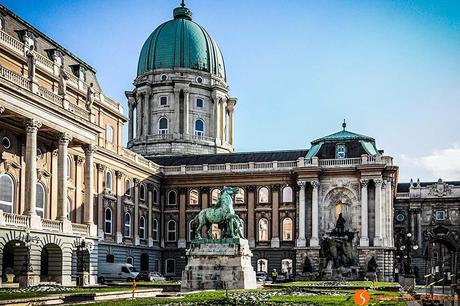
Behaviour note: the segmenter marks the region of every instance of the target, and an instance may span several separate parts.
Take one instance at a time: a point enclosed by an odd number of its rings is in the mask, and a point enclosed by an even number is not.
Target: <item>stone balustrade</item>
[[[365,164],[375,164],[392,165],[393,163],[392,158],[387,156],[376,156],[374,157],[366,155],[367,158],[362,157],[356,158],[332,159],[318,159],[317,157],[309,158],[300,158],[299,160],[291,161],[254,162],[242,163],[214,164],[171,166],[161,167],[160,170],[165,174],[184,174],[191,173],[224,172],[244,172],[265,171],[290,170],[299,167],[317,167],[324,168],[347,167],[353,167]]]
[[[399,192],[396,194],[396,198],[410,198],[410,193],[408,192]]]
[[[10,227],[11,228],[24,229],[31,228],[31,217],[27,215],[22,215],[11,213],[7,213],[0,210],[0,226]],[[59,220],[41,219],[41,229],[46,232],[53,232],[64,233],[64,222]],[[72,223],[72,230],[71,234],[82,236],[90,236],[90,227],[86,224],[82,224]]]
[[[23,43],[0,29],[0,45],[7,47],[10,50],[21,56],[25,57],[24,43]],[[39,53],[34,51],[35,56],[36,58],[37,66],[42,69],[47,71],[47,72],[57,76],[59,75],[59,69],[55,69],[55,62],[51,60]],[[82,91],[85,96],[86,92],[89,85],[74,75],[69,73],[69,80],[68,85],[72,86],[75,89]],[[119,109],[119,104],[115,102],[111,99],[107,97],[105,97],[102,93],[95,91],[96,99],[102,102],[107,102],[111,107]]]

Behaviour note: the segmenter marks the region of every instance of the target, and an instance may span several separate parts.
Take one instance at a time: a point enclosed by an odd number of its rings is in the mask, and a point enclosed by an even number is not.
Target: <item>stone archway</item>
[[[62,283],[62,252],[61,248],[57,245],[53,243],[49,243],[42,247],[41,256],[40,281],[43,282],[51,282]]]
[[[428,241],[425,250],[425,259],[426,257],[425,269],[426,269],[425,273],[429,273],[433,274],[436,278],[446,278],[446,284],[449,284],[452,280],[448,277],[444,277],[448,274],[452,273],[455,275],[460,269],[458,261],[458,250],[453,243],[447,240],[438,238]]]
[[[12,240],[3,245],[2,256],[3,254],[2,263],[2,274],[3,278],[2,281],[5,282],[7,281],[7,274],[14,274],[14,283],[19,281],[18,277],[23,274],[27,271],[27,256],[28,250],[23,241],[17,240]]]
[[[354,213],[359,204],[356,194],[350,189],[343,187],[337,187],[329,190],[324,198],[321,215],[322,215],[321,228],[321,232],[331,232],[335,227],[340,212],[345,220],[345,230],[348,230],[352,232],[358,230],[359,222]]]

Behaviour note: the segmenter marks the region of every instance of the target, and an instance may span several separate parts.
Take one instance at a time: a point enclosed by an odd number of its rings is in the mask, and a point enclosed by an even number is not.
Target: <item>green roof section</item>
[[[345,119],[342,125],[343,129],[343,130],[315,140],[310,143],[313,145],[323,142],[332,142],[343,141],[347,141],[358,140],[356,141],[364,140],[372,142],[375,142],[375,139],[368,136],[363,135],[351,132],[346,130],[346,124]]]
[[[226,79],[225,67],[223,57],[219,48],[206,30],[198,24],[192,21],[192,12],[182,4],[181,7],[175,8],[173,13],[174,19],[166,22],[157,27],[148,38],[141,49],[138,65],[137,76],[141,75],[146,72],[156,69],[167,68],[171,69],[176,68],[188,68],[200,71],[208,72],[224,79]]]

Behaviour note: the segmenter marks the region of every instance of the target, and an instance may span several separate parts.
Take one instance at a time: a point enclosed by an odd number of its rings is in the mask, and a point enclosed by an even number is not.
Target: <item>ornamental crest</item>
[[[452,186],[451,186],[439,179],[437,183],[430,186],[429,196],[430,195],[440,197],[442,197],[450,195],[452,192]]]

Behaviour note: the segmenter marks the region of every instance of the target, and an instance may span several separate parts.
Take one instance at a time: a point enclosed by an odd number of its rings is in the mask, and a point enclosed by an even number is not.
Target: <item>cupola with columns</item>
[[[237,99],[229,97],[224,62],[219,47],[203,27],[192,21],[192,12],[183,3],[173,11],[174,18],[162,24],[155,29],[143,45],[139,59],[137,77],[134,81],[135,90],[126,92],[129,108],[128,148],[145,156],[167,155],[233,153],[233,114]]]

